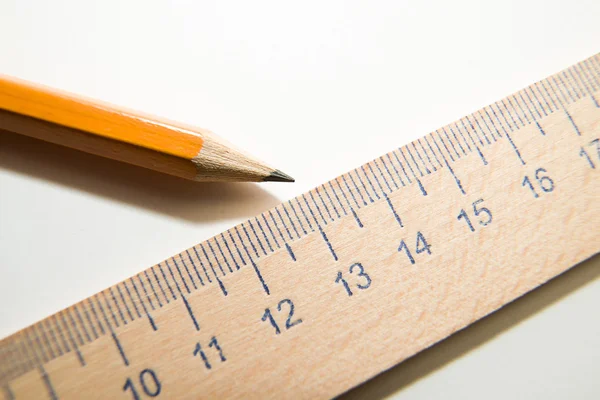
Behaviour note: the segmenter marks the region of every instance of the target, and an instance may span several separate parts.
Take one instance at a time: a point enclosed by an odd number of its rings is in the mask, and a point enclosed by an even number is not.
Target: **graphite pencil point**
[[[290,176],[279,170],[273,170],[270,175],[266,176],[263,180],[263,181],[268,182],[270,181],[275,182],[295,182],[295,179]]]

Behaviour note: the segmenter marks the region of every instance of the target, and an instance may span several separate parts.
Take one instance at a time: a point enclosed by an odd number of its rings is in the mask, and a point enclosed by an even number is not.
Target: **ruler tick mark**
[[[293,261],[296,261],[296,259],[295,255],[292,250],[291,246],[287,243],[285,243],[285,246],[289,254]]]
[[[281,222],[286,229],[287,232],[290,238],[290,240],[293,240],[293,238],[288,227],[288,226],[283,219],[283,218],[278,208],[275,208]],[[295,224],[291,223],[291,219],[287,211],[283,205],[283,202],[281,205],[292,226],[298,238],[300,237],[296,228],[295,228]]]
[[[121,290],[119,285],[116,285],[117,291],[118,292],[126,311],[128,316],[131,321],[135,320],[134,319],[133,315],[130,310],[129,307],[126,302],[123,294]],[[129,292],[129,291],[127,288],[127,292]]]
[[[129,366],[129,361],[119,340],[115,332],[111,332],[111,336],[113,339],[121,357],[125,365],[125,366]]]
[[[237,226],[233,228],[241,242],[241,244],[244,250],[247,255],[252,266],[263,288],[267,295],[270,295],[270,291],[258,267],[252,258],[244,242],[241,237],[241,236],[237,227]]]
[[[130,278],[130,282],[131,282],[138,298],[142,306],[143,310],[147,317],[150,323],[153,330],[157,332],[157,328],[155,323],[153,319],[149,313],[145,304],[145,303],[141,297],[138,289],[133,278]],[[138,277],[139,279],[139,274]],[[146,295],[147,297],[147,292]]]
[[[326,202],[323,201],[323,198],[318,190],[317,186],[314,190],[320,200],[328,215],[331,222],[335,221],[332,214],[327,206]],[[314,204],[318,206],[316,200],[313,195],[311,190],[309,193],[312,199]],[[323,188],[326,194],[327,194],[327,192],[325,188]],[[338,217],[339,219],[339,213],[337,213]]]
[[[333,209],[337,216],[337,219],[341,219],[341,215],[331,197],[325,185],[322,185],[321,187],[323,191],[324,191],[326,195],[330,205]],[[337,194],[331,185],[331,182],[329,182],[330,188],[333,192],[335,197],[336,197],[338,205],[340,205],[341,208],[345,215],[347,215],[347,214],[342,204],[337,195]],[[327,206],[322,197],[317,186],[316,191],[317,193],[321,199],[322,202],[325,206],[327,210]],[[332,221],[336,220],[332,216]]]
[[[217,237],[215,237],[214,240],[218,250],[226,264],[229,270],[233,273],[233,270],[222,249],[220,245]],[[234,262],[234,264],[239,271],[239,266],[236,261],[228,247],[227,243],[226,245],[227,247],[231,257]],[[215,252],[214,251],[210,245],[210,243],[209,242],[209,246],[213,252]],[[223,238],[223,235],[221,235],[221,238]]]
[[[197,269],[196,265],[193,260],[189,252],[189,249],[186,249],[185,251],[189,261],[190,262],[197,277],[201,285],[204,286],[204,282],[202,278]],[[189,276],[195,289],[197,289],[197,287],[194,280],[189,271],[189,270],[188,266],[183,257],[181,253],[180,252],[179,257],[181,262]]]
[[[188,301],[185,297],[185,296],[181,295],[182,298],[187,311],[190,317],[191,318],[195,328],[198,331],[200,331],[200,327],[198,322]]]
[[[84,344],[83,338],[79,330],[76,325],[76,323],[71,313],[71,309],[69,308],[64,310],[64,311],[67,316],[71,326],[75,332],[77,338],[80,346]],[[88,343],[91,340],[88,335],[84,328],[84,332],[85,332],[88,339]],[[79,322],[82,323],[82,321]],[[70,328],[69,331],[70,333]]]
[[[181,288],[180,288],[179,284],[176,279],[173,271],[170,264],[169,263],[169,259],[165,259],[164,263],[167,268],[172,279],[175,284],[176,288],[180,295],[182,294]],[[178,264],[175,264],[183,283],[187,293],[191,293],[190,292],[189,288],[182,275],[177,265]]]
[[[218,276],[214,268],[212,263],[209,258],[207,253],[202,243],[201,242],[200,246],[211,269],[218,283],[220,288],[225,296],[229,295],[224,285]],[[222,268],[221,271],[223,272]]]
[[[522,157],[521,156],[520,152],[514,143],[512,139],[508,133],[506,133],[506,136],[522,164],[523,165],[525,165],[526,164]]]
[[[539,123],[539,122],[536,121],[536,125],[543,137],[544,136],[546,135],[544,131]]]
[[[78,318],[80,323],[84,329],[84,332],[86,336],[88,343],[91,342],[91,338],[85,326],[85,324],[77,307],[75,305],[74,309]],[[98,335],[84,306],[84,313],[88,322],[89,326],[92,328],[92,332],[96,340],[98,337]]]
[[[394,207],[389,197],[390,196],[388,196],[384,194],[386,200],[392,212],[395,219],[400,226],[400,227],[404,227],[401,220]]]
[[[344,215],[348,215],[346,209],[338,196],[337,192],[333,186],[332,181],[328,181],[329,185],[332,192],[333,192],[338,204],[344,213]],[[352,206],[351,205],[348,198],[342,188],[338,180],[336,179],[335,181],[342,192],[342,194],[347,203],[350,208]]]
[[[457,185],[461,191],[464,196],[466,193],[462,186],[461,182],[454,172],[453,170],[447,161],[445,160],[446,161],[446,165],[449,171],[453,177]]]
[[[141,318],[141,315],[137,306],[131,295],[131,293],[127,285],[127,281],[123,281],[123,285],[125,288],[129,298],[133,305],[134,309],[134,310],[138,316],[138,318]],[[128,313],[129,311],[129,309],[125,302],[124,300],[124,302],[127,308]],[[130,316],[132,320],[134,319],[130,312]],[[141,298],[137,297],[142,301]]]
[[[351,211],[359,227],[362,228],[364,227],[363,223],[362,223],[357,214],[353,208],[350,208]]]
[[[119,306],[118,306],[116,298],[114,293],[111,286],[110,286],[109,291],[109,292],[117,310],[120,315],[121,319],[122,320],[124,325],[127,325],[127,322]],[[105,295],[105,300],[108,305],[108,306],[112,314],[112,308],[111,308],[108,300]],[[116,318],[114,313],[113,312],[113,317],[115,317],[115,323],[117,323]]]
[[[569,120],[572,125],[578,136],[581,136],[581,133],[578,127],[575,123],[572,117],[569,112],[566,109],[564,110]]]
[[[480,157],[481,158],[484,165],[488,165],[488,163],[480,149],[477,146],[476,149]]]
[[[424,187],[421,181],[417,178],[416,180],[423,196],[427,196],[427,192]]]
[[[192,247],[192,249],[193,249],[197,259],[200,264],[205,275],[209,283],[212,283],[212,280],[208,274],[207,270],[206,269],[204,263],[202,263],[201,258],[197,250],[196,246]]]
[[[98,326],[100,329],[101,334],[104,335],[105,333],[104,327],[103,326],[98,316],[92,301],[90,300],[93,298],[88,298],[88,304],[89,304],[93,315],[95,319],[98,324]],[[87,313],[84,307],[84,311],[87,315]]]
[[[4,387],[5,396],[7,400],[15,400],[15,396],[10,387],[7,383]]]
[[[56,394],[55,390],[52,384],[49,376],[46,371],[42,365],[39,366],[39,371],[43,381],[45,385],[49,395],[52,400],[57,400],[58,398]]]
[[[360,177],[356,168],[354,170],[349,172],[348,174],[360,195],[360,187],[357,186],[352,176],[352,172],[354,172],[356,176],[357,179],[360,183],[370,202],[371,203],[375,202],[374,201],[372,197],[368,191],[364,183]],[[367,205],[366,200],[365,202],[363,197],[363,199],[365,207]],[[364,196],[361,193],[361,198]]]
[[[177,299],[177,298],[167,279],[166,275],[160,263],[156,265],[158,266],[158,268],[162,275],[165,283],[170,291],[171,295],[174,298],[172,299]]]
[[[270,252],[274,252],[274,250],[259,220],[255,216],[255,221],[259,228],[264,238],[266,243],[270,250]],[[269,229],[272,237],[275,239],[275,237],[273,234],[273,233],[267,223],[267,226]],[[263,217],[264,219],[264,215],[263,213]],[[266,219],[265,222],[266,224]]]
[[[146,270],[144,272],[146,279],[150,285],[152,291],[154,295],[157,300],[159,307],[163,308],[162,307],[162,303],[154,288],[154,286]],[[147,295],[147,292],[144,284],[140,277],[138,275],[138,278],[143,288]],[[153,304],[151,301],[149,295],[150,305],[151,305],[153,309],[155,309]],[[154,274],[154,270],[152,266],[151,269],[156,279],[156,274]],[[163,290],[163,294],[164,296],[164,292]]]

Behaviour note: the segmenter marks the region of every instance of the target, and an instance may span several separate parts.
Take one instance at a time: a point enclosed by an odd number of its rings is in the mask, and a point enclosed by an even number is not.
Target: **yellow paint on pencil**
[[[199,154],[203,144],[203,139],[198,135],[174,126],[164,127],[158,121],[145,118],[95,101],[91,101],[66,94],[40,86],[5,76],[0,76],[0,108],[12,112],[97,135],[110,139],[126,142],[133,145],[190,160]]]

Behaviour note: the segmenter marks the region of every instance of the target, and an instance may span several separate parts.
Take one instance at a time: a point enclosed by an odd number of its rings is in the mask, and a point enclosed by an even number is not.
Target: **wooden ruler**
[[[19,332],[0,342],[0,385],[6,398],[109,398],[114,399],[181,398],[328,398],[350,389],[499,308],[600,251],[600,55],[594,56],[280,205]]]

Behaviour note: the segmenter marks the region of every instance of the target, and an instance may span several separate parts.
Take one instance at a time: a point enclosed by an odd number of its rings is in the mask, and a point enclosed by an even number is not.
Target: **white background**
[[[0,72],[211,129],[242,148],[297,178],[296,184],[195,184],[8,133],[0,134],[0,337],[6,336],[272,206],[595,53],[600,50],[600,1],[320,1],[286,2],[236,1],[63,1],[3,0],[0,4]],[[350,395],[420,399],[600,398],[600,312],[600,263],[597,259],[579,267],[483,321],[401,365]]]

